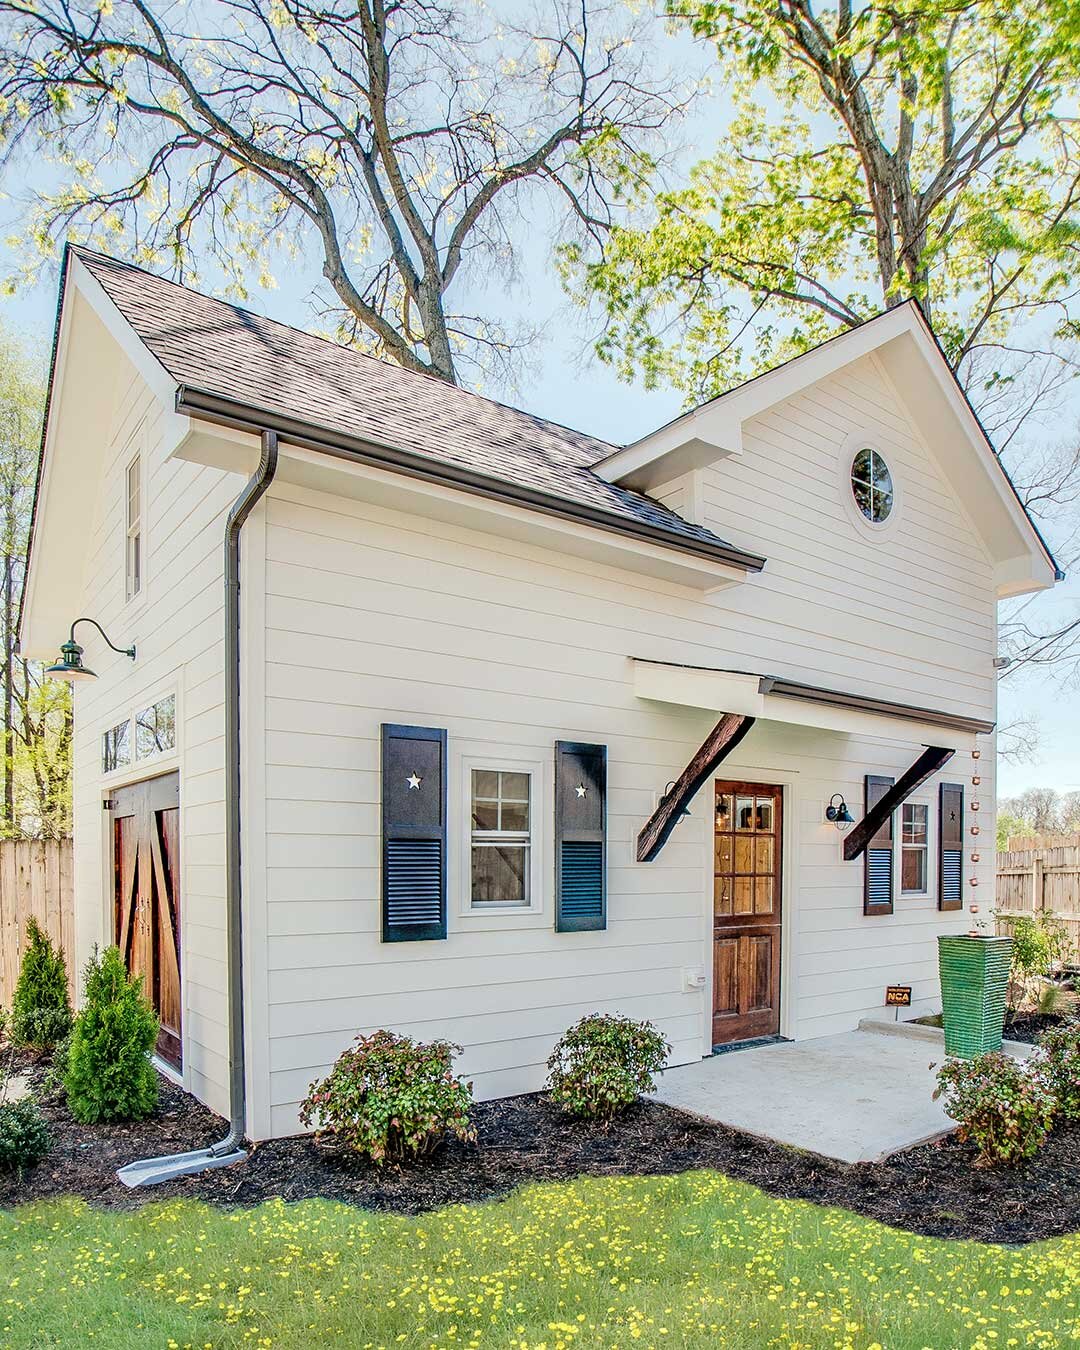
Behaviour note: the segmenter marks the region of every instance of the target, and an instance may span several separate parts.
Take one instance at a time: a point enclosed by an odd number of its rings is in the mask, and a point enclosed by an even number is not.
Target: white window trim
[[[932,862],[935,844],[933,820],[934,813],[930,801],[924,798],[910,798],[897,808],[896,829],[896,866],[895,889],[898,898],[906,900],[915,900],[928,898],[933,892]],[[903,873],[903,808],[908,805],[922,806],[926,809],[927,825],[925,850],[926,856],[925,887],[920,890],[905,890],[902,883]]]
[[[512,925],[529,916],[542,915],[545,909],[545,880],[551,877],[550,859],[553,831],[552,768],[545,760],[508,753],[464,751],[457,755],[456,780],[459,786],[452,818],[453,839],[458,857],[451,874],[457,881],[457,903],[454,907],[458,918],[499,927]],[[472,866],[472,828],[471,824],[472,774],[474,769],[498,770],[530,774],[530,847],[529,904],[521,906],[473,906],[471,900]]]
[[[123,577],[125,606],[133,606],[142,600],[146,589],[146,470],[143,446],[143,430],[141,425],[128,444],[124,460],[123,487]],[[139,510],[137,520],[137,530],[133,530],[129,514],[130,506],[129,481],[131,470],[137,464]],[[136,533],[139,541],[139,589],[131,592],[131,542]]]
[[[181,759],[182,703],[179,685],[175,684],[163,688],[149,696],[139,698],[127,711],[127,717],[119,713],[105,720],[99,729],[97,744],[98,765],[101,779],[114,786],[127,781],[138,781],[160,771],[163,765],[170,767]],[[136,717],[139,712],[169,697],[175,698],[175,743],[171,749],[157,752],[139,759],[136,755]],[[103,763],[104,735],[124,721],[128,722],[131,759],[129,763],[108,771],[104,770]],[[148,767],[153,773],[147,773]]]
[[[841,496],[845,515],[866,538],[877,540],[884,538],[896,529],[904,510],[904,496],[903,485],[897,467],[902,457],[894,447],[883,442],[878,434],[867,432],[858,432],[847,436],[839,447],[836,461],[838,490]],[[881,457],[888,468],[893,485],[893,507],[885,521],[875,522],[864,515],[855,500],[851,479],[853,460],[860,449],[869,449]]]

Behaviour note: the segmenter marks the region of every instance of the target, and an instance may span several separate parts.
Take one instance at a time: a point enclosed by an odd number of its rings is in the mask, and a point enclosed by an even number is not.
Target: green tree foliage
[[[27,944],[13,998],[10,1034],[14,1043],[41,1050],[48,1049],[64,1038],[71,1028],[72,1014],[68,989],[68,975],[63,953],[55,947],[32,916],[27,922]]]
[[[456,307],[448,292],[469,269],[481,285],[514,272],[516,254],[509,226],[527,194],[564,210],[566,223],[591,233],[604,231],[612,202],[649,163],[649,150],[683,100],[676,83],[657,68],[642,38],[652,16],[635,17],[618,0],[544,0],[535,10],[423,0],[250,0],[182,5],[146,0],[1,0],[0,7],[2,130],[10,149],[49,153],[60,165],[61,187],[40,203],[27,234],[47,254],[56,239],[74,233],[146,263],[192,275],[195,259],[212,259],[241,293],[250,278],[271,286],[274,253],[307,250],[319,256],[337,335],[409,367],[456,381],[459,366],[505,356],[517,339],[487,316]]]
[[[44,678],[39,663],[23,661],[16,651],[16,626],[24,580],[44,396],[42,363],[39,352],[0,330],[0,642],[0,751],[3,767],[3,794],[0,800],[0,837],[24,836],[58,838],[71,832],[70,786],[72,720],[70,687]]]
[[[1001,349],[1024,318],[1043,315],[1061,336],[1075,336],[1080,159],[1073,108],[1078,82],[1074,47],[1080,33],[1080,10],[1060,0],[1034,6],[1015,0],[879,0],[814,7],[809,0],[666,0],[669,18],[710,47],[734,114],[717,151],[694,167],[684,188],[661,194],[646,228],[613,230],[601,261],[585,265],[584,282],[605,303],[608,325],[599,352],[626,374],[677,381],[693,399],[715,394],[741,375],[791,354],[912,295],[926,308],[950,359],[972,383],[991,390],[1002,378]],[[586,258],[570,249],[571,271]]]
[[[117,947],[93,955],[85,971],[85,1004],[76,1018],[67,1059],[65,1082],[69,1110],[76,1119],[85,1123],[137,1120],[152,1114],[158,1101],[158,1078],[149,1057],[155,1045],[159,1027],[158,1020],[143,992],[142,976],[130,977]]]

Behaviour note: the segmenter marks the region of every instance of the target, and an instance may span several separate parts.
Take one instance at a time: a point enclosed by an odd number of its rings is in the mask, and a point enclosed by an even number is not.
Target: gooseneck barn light
[[[60,659],[45,669],[45,674],[52,678],[72,683],[88,679],[96,678],[96,673],[84,665],[82,659],[83,649],[75,640],[75,629],[77,625],[88,622],[96,628],[110,649],[133,660],[136,656],[135,646],[121,648],[113,644],[97,621],[85,616],[77,619],[72,623],[68,640],[62,644]]]
[[[834,793],[825,812],[826,819],[835,825],[840,832],[846,832],[855,821],[842,794]]]

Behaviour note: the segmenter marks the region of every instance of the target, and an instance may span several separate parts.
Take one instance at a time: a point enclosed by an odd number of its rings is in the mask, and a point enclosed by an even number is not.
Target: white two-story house
[[[992,905],[997,601],[1052,586],[1058,573],[914,303],[901,305],[620,448],[254,315],[96,253],[67,252],[21,633],[24,654],[60,663],[75,688],[75,963],[97,943],[117,942],[160,1011],[160,1063],[255,1140],[296,1132],[298,1102],[357,1033],[383,1027],[461,1044],[460,1066],[484,1098],[539,1088],[553,1041],[584,1012],[609,1009],[656,1022],[684,1064],[736,1040],[832,1034],[881,1008],[887,985],[911,985],[915,1013],[937,1008],[936,935],[965,929]]]

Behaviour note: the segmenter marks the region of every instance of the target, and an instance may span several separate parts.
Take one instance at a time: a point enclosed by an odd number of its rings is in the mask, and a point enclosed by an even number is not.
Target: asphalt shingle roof
[[[437,465],[448,465],[611,516],[611,527],[655,531],[658,542],[676,546],[682,540],[691,551],[726,549],[737,555],[744,553],[705,528],[689,522],[650,497],[602,480],[589,467],[620,448],[440,381],[369,356],[210,297],[126,263],[80,248],[73,250],[161,366],[180,385],[231,400],[330,433],[387,444]]]

